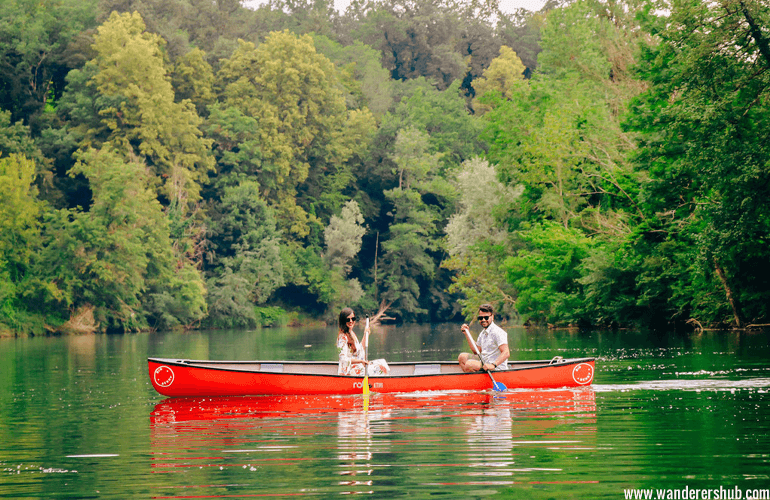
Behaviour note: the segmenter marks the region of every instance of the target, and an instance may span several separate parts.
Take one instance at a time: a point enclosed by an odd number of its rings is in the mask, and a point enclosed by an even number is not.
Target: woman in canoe
[[[339,328],[337,340],[337,348],[339,355],[338,375],[365,376],[365,367],[368,366],[368,374],[373,376],[380,375],[387,375],[389,372],[389,367],[384,359],[378,359],[367,362],[363,347],[359,341],[353,329],[357,320],[354,311],[349,308],[344,308],[339,315]],[[368,328],[364,333],[365,336],[368,332]]]

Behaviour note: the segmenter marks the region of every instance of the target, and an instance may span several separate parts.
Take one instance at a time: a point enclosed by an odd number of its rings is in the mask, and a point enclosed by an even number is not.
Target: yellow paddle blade
[[[369,388],[368,379],[368,375],[366,375],[363,380],[363,395],[368,396],[370,391]]]

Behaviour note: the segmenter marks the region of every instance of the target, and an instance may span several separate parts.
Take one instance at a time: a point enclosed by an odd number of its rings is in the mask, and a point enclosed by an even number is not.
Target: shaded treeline
[[[768,322],[770,131],[770,17],[759,1],[729,0],[707,5],[697,1],[586,0],[548,4],[541,12],[500,13],[495,0],[354,1],[346,13],[336,13],[328,1],[277,1],[253,10],[236,1],[7,0],[0,9],[0,329],[12,332],[119,330],[184,327],[240,327],[331,318],[343,304],[407,321],[444,321],[472,315],[480,302],[490,301],[511,320],[558,325],[744,326]]]

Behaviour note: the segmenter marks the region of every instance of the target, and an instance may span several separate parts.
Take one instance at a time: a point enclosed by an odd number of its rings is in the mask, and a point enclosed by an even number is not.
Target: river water
[[[362,397],[269,397],[172,400],[156,394],[148,380],[147,356],[202,359],[334,360],[335,329],[279,328],[250,331],[209,331],[0,339],[0,498],[176,498],[333,497],[354,493],[374,498],[631,498],[645,489],[675,498],[770,498],[770,334],[745,332],[668,333],[532,331],[509,328],[512,360],[591,356],[597,358],[594,386],[578,390],[510,391],[501,394],[461,392],[373,395],[365,406]],[[458,325],[380,327],[370,339],[371,356],[396,361],[452,360],[466,347]]]

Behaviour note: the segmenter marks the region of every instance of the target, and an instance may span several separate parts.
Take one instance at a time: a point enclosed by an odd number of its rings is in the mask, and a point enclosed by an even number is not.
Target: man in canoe
[[[507,337],[507,332],[495,324],[493,306],[489,304],[483,304],[479,307],[478,316],[479,324],[484,328],[480,333],[476,341],[472,339],[468,324],[463,324],[461,330],[466,336],[472,353],[461,353],[457,359],[463,372],[502,370],[508,369],[507,361],[510,355]]]

